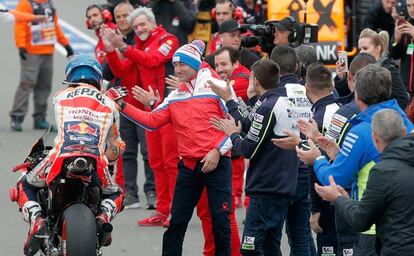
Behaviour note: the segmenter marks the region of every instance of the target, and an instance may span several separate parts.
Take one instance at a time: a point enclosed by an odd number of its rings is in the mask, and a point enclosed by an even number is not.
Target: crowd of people
[[[410,255],[414,246],[413,170],[414,110],[413,70],[414,0],[406,0],[407,17],[398,12],[396,0],[384,0],[373,6],[369,13],[386,15],[387,19],[373,19],[374,15],[367,15],[358,42],[359,52],[350,63],[337,61],[335,75],[317,59],[316,51],[309,45],[299,45],[291,40],[296,22],[290,16],[272,24],[273,50],[266,55],[242,46],[242,38],[252,34],[241,25],[247,18],[261,24],[265,18],[259,7],[259,1],[216,0],[212,12],[217,30],[207,42],[198,39],[188,40],[195,27],[198,8],[206,5],[187,0],[156,0],[139,2],[121,1],[109,6],[91,5],[85,8],[87,28],[95,31],[98,41],[95,50],[95,57],[75,56],[68,65],[65,77],[70,86],[54,97],[55,116],[66,116],[62,98],[80,88],[101,91],[110,103],[113,129],[105,128],[105,122],[95,123],[107,132],[101,134],[103,140],[109,137],[107,150],[101,154],[107,164],[116,166],[115,183],[109,187],[97,218],[100,222],[109,222],[123,209],[141,208],[137,181],[139,148],[144,160],[146,208],[153,211],[150,216],[137,222],[141,226],[162,226],[167,228],[164,234],[162,255],[181,255],[187,226],[196,207],[205,239],[203,255],[282,255],[280,247],[283,225],[285,227],[292,255]],[[37,20],[15,20],[15,36],[21,62],[21,79],[10,114],[12,131],[22,131],[21,125],[28,110],[28,99],[32,90],[34,95],[34,129],[47,129],[50,125],[46,118],[47,104],[51,89],[54,44],[58,42],[64,46],[69,56],[75,55],[68,40],[60,29],[53,3],[48,0],[20,0],[16,11],[39,15]],[[19,180],[19,205],[26,221],[30,223],[29,235],[24,247],[26,255],[34,255],[41,241],[36,236],[45,232],[42,210],[36,198],[36,191],[45,186],[44,178],[66,137],[66,125],[58,122],[55,129],[62,140],[37,167]],[[240,238],[235,208],[246,208],[243,232]],[[69,108],[87,108],[100,113],[101,109],[74,103]],[[108,88],[101,88],[102,78],[110,82]],[[47,37],[38,36],[48,30]],[[119,110],[119,135],[117,124]],[[316,244],[312,232],[316,233]]]

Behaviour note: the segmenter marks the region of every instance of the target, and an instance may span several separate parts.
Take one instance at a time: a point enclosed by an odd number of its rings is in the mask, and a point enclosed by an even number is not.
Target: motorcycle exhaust
[[[105,223],[99,228],[100,230],[98,231],[99,235],[98,234],[99,246],[101,247],[110,245],[111,241],[112,241],[111,237],[111,233],[113,230],[113,226],[109,223]]]
[[[79,157],[75,159],[73,163],[73,171],[76,172],[83,172],[83,171],[87,170],[88,166],[87,165],[87,160],[85,158]]]

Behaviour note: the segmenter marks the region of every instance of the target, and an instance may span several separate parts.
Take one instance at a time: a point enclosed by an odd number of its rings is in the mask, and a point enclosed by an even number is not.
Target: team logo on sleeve
[[[165,56],[167,56],[170,52],[172,48],[171,47],[168,43],[168,41],[172,41],[170,40],[168,40],[167,43],[162,44],[158,50],[162,54]]]
[[[255,241],[255,237],[253,237],[245,236],[243,240],[242,249],[245,250],[255,250],[255,246],[254,241]]]
[[[260,114],[256,113],[254,116],[254,121],[259,122],[257,123],[262,123],[264,118],[264,116]]]

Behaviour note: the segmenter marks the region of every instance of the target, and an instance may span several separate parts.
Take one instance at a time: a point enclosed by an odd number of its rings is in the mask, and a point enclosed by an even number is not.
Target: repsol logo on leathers
[[[105,104],[105,99],[101,93],[96,90],[95,90],[88,88],[79,88],[70,93],[68,93],[66,98],[72,98],[78,96],[90,96],[94,97],[103,104]]]

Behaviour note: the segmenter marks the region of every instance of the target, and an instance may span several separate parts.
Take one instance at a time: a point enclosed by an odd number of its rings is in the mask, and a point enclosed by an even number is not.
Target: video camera
[[[266,21],[264,25],[249,24],[245,24],[241,25],[241,27],[250,31],[254,34],[252,35],[254,36],[242,37],[242,46],[247,48],[257,46],[259,44],[264,52],[270,53],[275,46],[273,42],[274,41],[275,25],[278,21]],[[318,39],[318,32],[319,26],[315,24],[310,24],[298,23],[294,22],[294,27],[291,32],[295,34],[295,36],[291,36],[290,46],[296,47],[302,44],[317,43]]]

